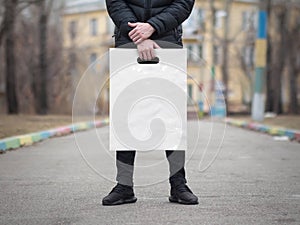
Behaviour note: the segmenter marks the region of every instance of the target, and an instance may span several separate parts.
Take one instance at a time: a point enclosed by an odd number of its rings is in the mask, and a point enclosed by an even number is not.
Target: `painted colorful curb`
[[[299,142],[300,142],[300,131],[298,130],[294,130],[281,127],[269,126],[253,122],[248,122],[234,119],[228,118],[226,118],[225,121],[228,124],[233,126],[245,128],[251,130],[265,133],[269,134],[273,136],[286,136],[291,140],[295,140]]]
[[[28,146],[33,144],[47,139],[53,137],[63,136],[72,133],[100,127],[105,126],[109,124],[109,119],[105,119],[100,121],[96,121],[82,122],[69,125],[56,128],[49,130],[38,132],[21,135],[7,138],[0,140],[0,153],[2,153],[8,150],[15,149],[25,146]]]

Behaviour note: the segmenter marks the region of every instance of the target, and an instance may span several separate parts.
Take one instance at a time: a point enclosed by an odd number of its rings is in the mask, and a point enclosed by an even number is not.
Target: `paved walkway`
[[[77,134],[76,143],[73,135],[52,139],[14,151],[10,151],[0,156],[0,224],[232,224],[300,224],[300,151],[299,144],[294,142],[275,142],[271,136],[229,126],[225,130],[225,137],[220,154],[209,169],[201,172],[214,157],[217,152],[223,136],[224,123],[200,122],[200,140],[196,142],[196,136],[198,125],[194,122],[189,122],[189,140],[188,163],[187,167],[189,184],[193,191],[199,196],[200,204],[196,206],[185,206],[168,203],[168,196],[167,165],[163,152],[145,153],[138,154],[135,181],[138,186],[135,191],[139,201],[135,204],[113,207],[105,207],[101,205],[101,199],[112,188],[115,171],[113,156],[104,150],[108,145],[108,127],[83,132]],[[101,175],[96,174],[87,164],[77,149],[78,144],[90,166]],[[199,163],[204,152],[206,152],[201,164],[199,170]],[[102,144],[96,139],[97,135],[102,139]],[[195,152],[190,151],[195,147]]]

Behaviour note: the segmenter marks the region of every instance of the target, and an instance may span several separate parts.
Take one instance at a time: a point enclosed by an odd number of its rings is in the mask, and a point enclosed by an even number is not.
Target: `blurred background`
[[[271,112],[277,115],[284,114],[296,114],[300,112],[299,106],[300,92],[300,0],[197,0],[191,16],[184,24],[184,44],[188,50],[188,72],[191,77],[188,82],[189,105],[194,106],[203,114],[209,113],[221,116],[239,114],[251,114],[251,107],[255,90],[264,95],[264,112]],[[53,115],[72,115],[72,104],[76,87],[87,68],[112,47],[114,26],[107,14],[104,0],[0,0],[0,111],[2,115],[8,114]],[[106,89],[98,98],[96,114],[107,115],[109,98],[108,93],[108,84]],[[95,88],[92,79],[86,89],[86,93],[80,93],[87,99],[82,107],[94,109],[88,99],[94,99],[97,93],[89,90]],[[108,76],[108,65],[102,64],[96,66],[101,67],[95,76]],[[257,40],[260,28],[267,28],[267,35]],[[266,20],[260,20],[258,14],[262,11],[266,12]],[[259,73],[258,67],[264,68],[263,73]]]

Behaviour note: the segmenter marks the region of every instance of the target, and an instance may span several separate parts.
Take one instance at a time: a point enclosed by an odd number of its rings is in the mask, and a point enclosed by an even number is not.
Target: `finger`
[[[134,23],[128,22],[128,25],[131,27],[136,27],[137,25],[137,23]]]
[[[135,37],[137,38],[131,38],[131,40],[135,43],[140,43],[145,40],[139,37]]]
[[[142,60],[147,60],[147,56],[145,52],[142,52]]]
[[[138,52],[139,58],[143,60],[143,55],[141,51],[139,49]]]
[[[129,36],[132,41],[135,42],[139,39],[138,36]]]
[[[135,42],[138,44],[141,44],[144,40],[143,39],[139,39]]]
[[[145,49],[143,52],[143,57],[144,61],[147,61],[148,60],[147,51]]]
[[[131,39],[138,38],[136,37],[141,38],[142,37],[142,33],[138,30],[136,28],[130,32],[129,33],[129,37],[131,37]]]
[[[145,39],[138,37],[134,39],[133,42],[140,43],[144,41]]]
[[[136,28],[134,29],[133,30],[129,32],[129,36],[134,35],[136,34],[137,30]]]
[[[151,59],[154,59],[156,55],[155,56],[155,52],[153,48],[152,49],[151,47],[150,52]]]
[[[142,41],[141,42],[139,38],[138,40],[133,42],[137,45],[141,43]]]
[[[142,38],[141,37],[139,34],[136,34],[129,37],[134,41],[134,42]]]
[[[152,58],[151,54],[151,50],[149,49],[147,49],[146,52],[146,56],[148,61],[150,61]]]

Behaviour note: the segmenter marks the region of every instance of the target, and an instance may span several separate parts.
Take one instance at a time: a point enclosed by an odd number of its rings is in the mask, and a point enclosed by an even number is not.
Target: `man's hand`
[[[147,39],[151,37],[151,36],[155,31],[155,29],[148,23],[139,23],[141,22],[135,23],[130,23],[129,21],[128,26],[134,28],[130,33],[129,31],[129,36],[134,43],[137,44],[138,44]]]
[[[149,61],[155,58],[155,53],[154,49],[159,49],[160,47],[157,43],[149,39],[147,39],[138,44],[137,45],[138,52],[139,56],[142,60]]]

